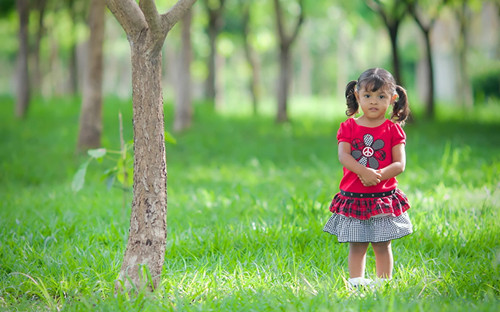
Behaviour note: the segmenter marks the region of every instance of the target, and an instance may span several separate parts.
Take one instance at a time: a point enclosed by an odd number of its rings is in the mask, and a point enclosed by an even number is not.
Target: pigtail
[[[400,124],[403,126],[406,120],[410,113],[409,104],[407,95],[406,90],[402,87],[398,85],[396,87],[396,91],[398,95],[398,99],[394,104],[393,111],[391,117],[391,119]]]
[[[359,108],[359,105],[356,99],[355,94],[355,89],[357,82],[358,81],[355,80],[351,81],[347,84],[345,93],[347,109],[346,111],[346,115],[350,117],[357,113]]]

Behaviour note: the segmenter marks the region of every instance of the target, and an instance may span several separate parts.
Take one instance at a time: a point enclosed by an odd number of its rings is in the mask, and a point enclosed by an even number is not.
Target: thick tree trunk
[[[102,94],[103,60],[103,49],[105,22],[105,3],[101,0],[91,0],[89,16],[90,32],[90,38],[88,46],[89,52],[87,53],[88,57],[87,68],[85,75],[84,90],[80,118],[80,127],[78,141],[78,150],[82,151],[91,148],[95,148],[101,146],[102,118]]]
[[[177,69],[178,73],[177,90],[176,107],[174,125],[174,130],[178,132],[186,129],[191,126],[192,116],[191,80],[191,72],[190,70],[192,54],[191,31],[192,12],[190,9],[184,16],[182,20],[182,45],[181,60]]]
[[[153,52],[146,50],[139,45],[131,44],[133,95],[134,147],[134,178],[132,211],[129,236],[119,280],[124,281],[126,289],[130,288],[128,277],[133,281],[139,281],[135,286],[140,288],[149,285],[143,274],[143,266],[147,267],[152,278],[152,284],[155,289],[159,284],[164,258],[166,243],[167,177],[166,157],[164,139],[164,116],[161,80],[161,52]]]
[[[28,65],[29,48],[28,41],[29,8],[29,0],[17,0],[16,3],[19,16],[19,30],[18,34],[19,42],[19,47],[17,63],[17,67],[16,96],[17,96],[15,113],[18,118],[25,118],[28,108],[30,99],[30,87]]]
[[[290,82],[291,70],[290,51],[289,47],[285,47],[280,50],[280,71],[278,83],[278,106],[276,122],[284,122],[288,121],[288,114],[287,109],[288,97]]]

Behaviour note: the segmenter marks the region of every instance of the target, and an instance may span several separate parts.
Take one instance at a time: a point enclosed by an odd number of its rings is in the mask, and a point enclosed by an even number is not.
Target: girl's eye
[[[384,99],[386,97],[384,95],[380,95],[379,97],[380,99]]]
[[[369,94],[365,94],[364,96],[365,98],[369,98],[371,96]]]

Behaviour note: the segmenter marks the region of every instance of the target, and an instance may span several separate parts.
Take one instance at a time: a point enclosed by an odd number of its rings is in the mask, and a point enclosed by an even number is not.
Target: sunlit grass
[[[122,191],[116,188],[108,190],[100,177],[108,164],[91,164],[84,189],[76,194],[71,191],[71,178],[85,158],[75,155],[79,100],[59,99],[35,102],[26,121],[12,119],[12,100],[2,99],[0,115],[0,309],[12,310],[131,311],[177,310],[182,311],[260,311],[273,310],[296,311],[455,311],[497,311],[499,307],[500,224],[498,217],[500,202],[500,121],[476,115],[441,114],[435,123],[418,119],[406,126],[408,163],[406,171],[399,177],[400,185],[412,202],[410,213],[416,233],[393,243],[396,276],[391,284],[383,288],[354,293],[347,289],[347,245],[337,243],[334,237],[322,232],[322,226],[329,217],[328,204],[338,187],[342,169],[337,161],[335,133],[343,117],[343,108],[326,100],[297,100],[291,108],[292,124],[275,125],[271,104],[256,117],[227,108],[219,115],[201,105],[197,106],[193,130],[175,135],[178,143],[167,145],[168,173],[168,232],[166,257],[161,284],[153,294],[141,293],[133,297],[114,294],[113,286],[119,270],[128,232],[129,212],[122,209]],[[105,147],[116,149],[119,145],[117,110],[124,114],[126,139],[132,139],[130,102],[107,100],[105,107]],[[373,277],[375,273],[373,254],[370,250],[366,273]],[[171,124],[171,106],[166,106],[167,126]]]

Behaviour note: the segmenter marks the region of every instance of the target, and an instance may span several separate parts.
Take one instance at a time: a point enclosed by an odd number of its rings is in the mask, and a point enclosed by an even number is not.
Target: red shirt
[[[378,127],[367,127],[358,125],[354,118],[350,118],[341,124],[337,134],[337,138],[338,142],[346,142],[351,144],[351,154],[359,163],[375,170],[384,168],[392,163],[392,148],[397,145],[406,143],[406,135],[400,125],[387,120]],[[344,167],[343,171],[344,175],[340,183],[340,189],[344,191],[358,193],[378,193],[392,190],[397,187],[397,180],[395,177],[382,181],[376,186],[367,187],[363,186],[357,175]]]

